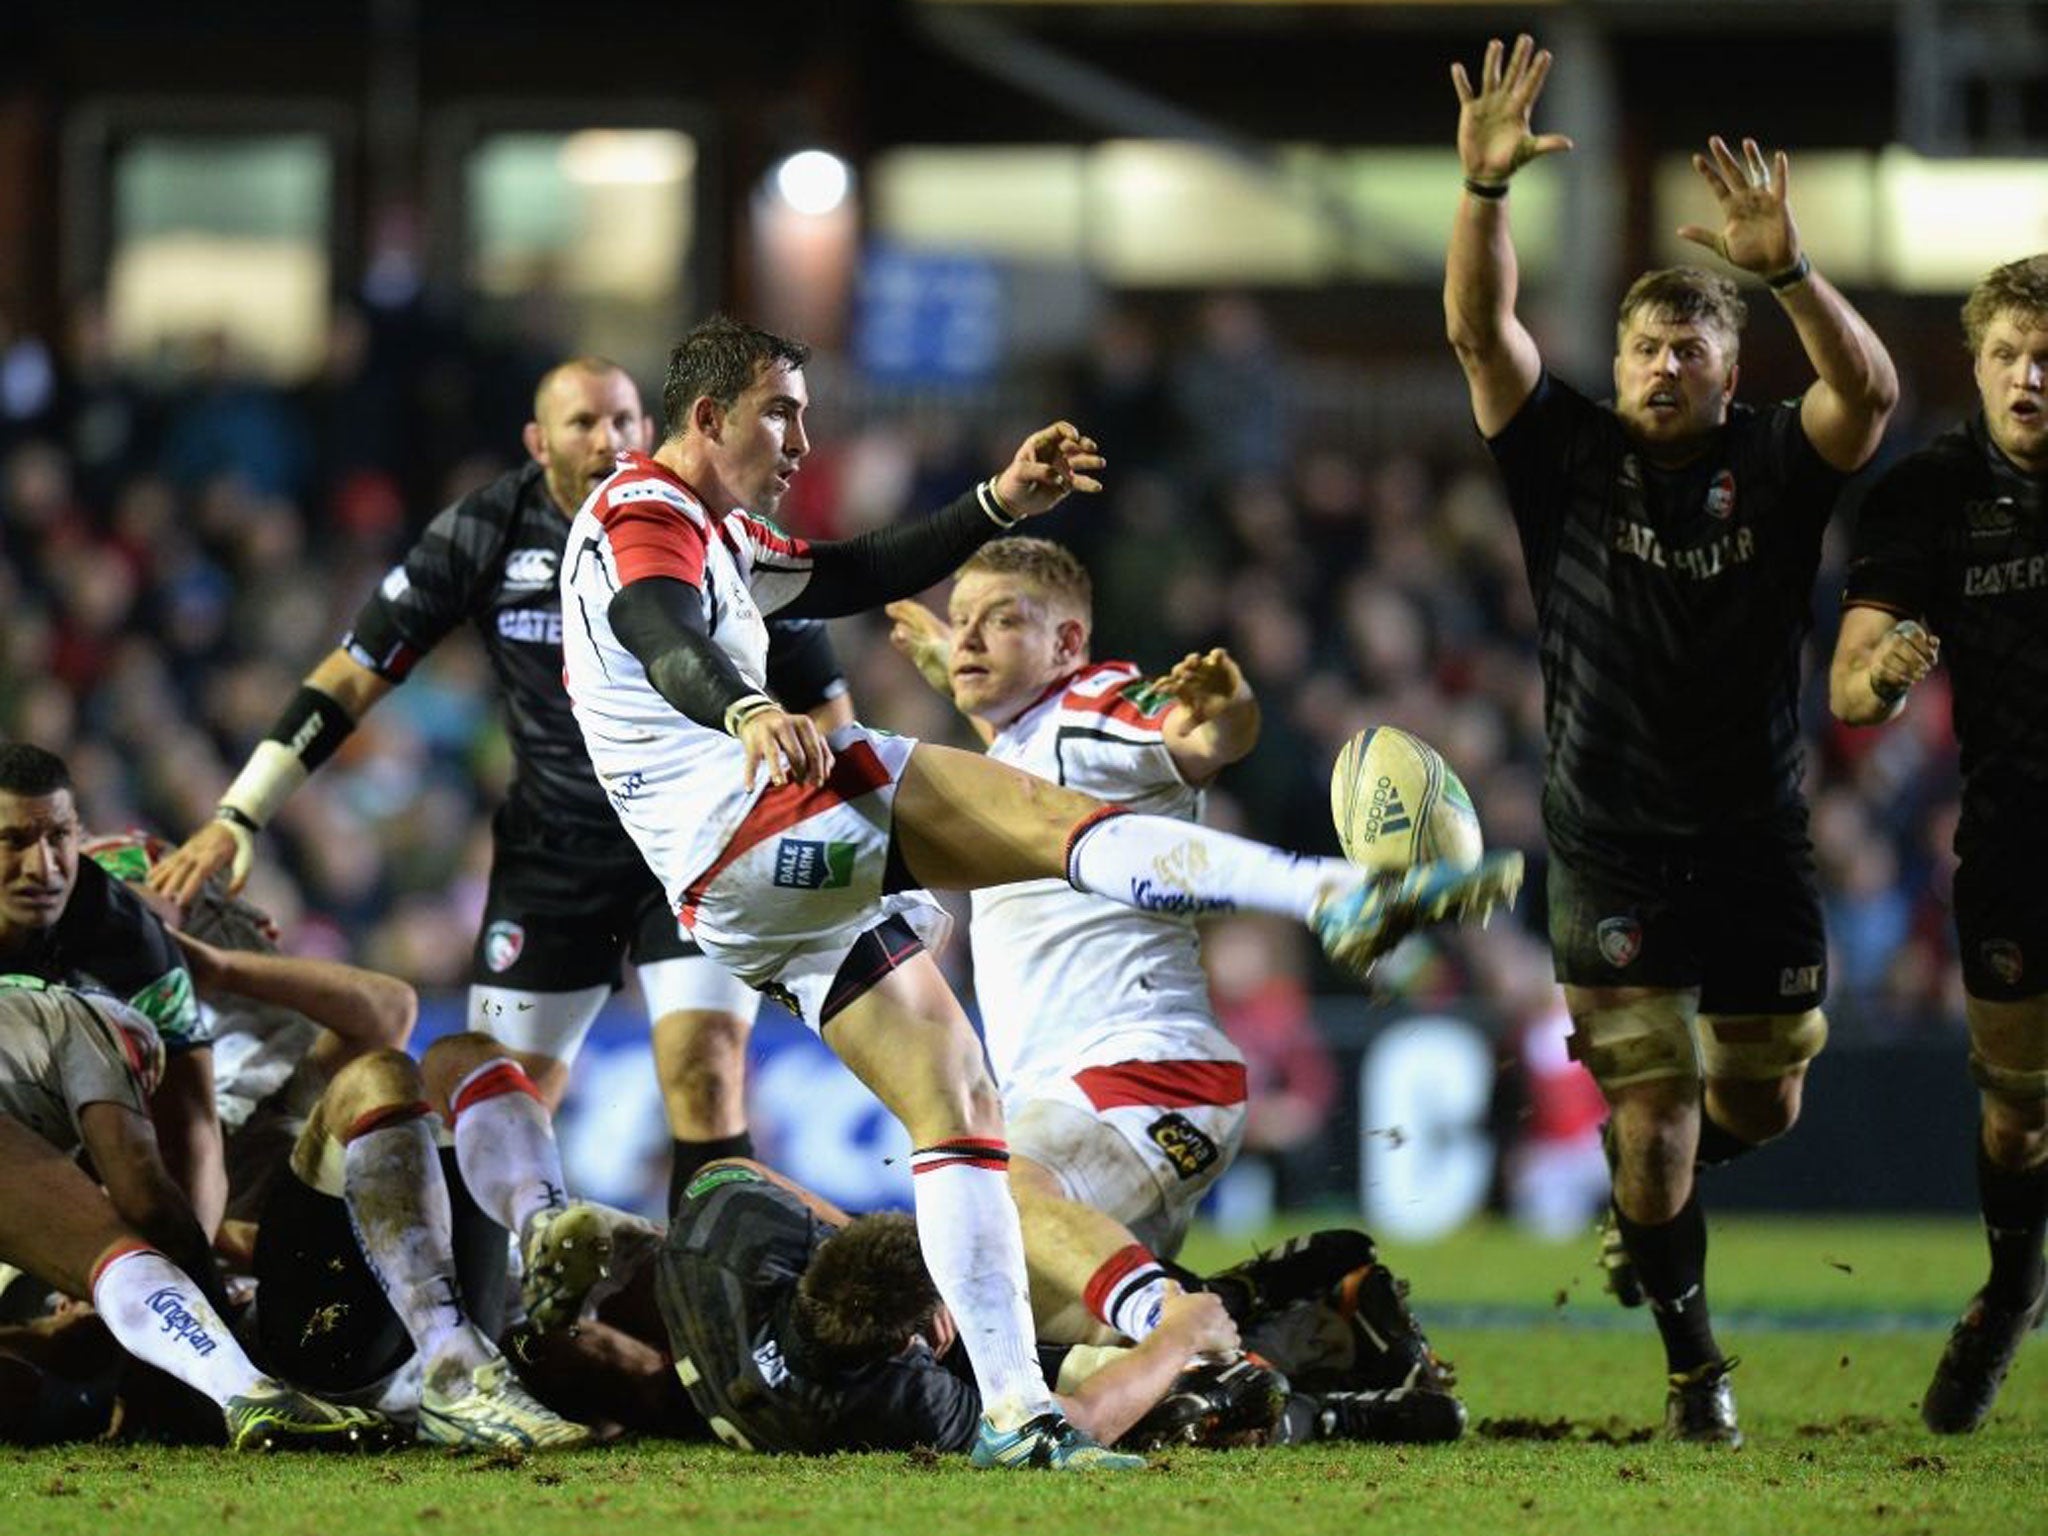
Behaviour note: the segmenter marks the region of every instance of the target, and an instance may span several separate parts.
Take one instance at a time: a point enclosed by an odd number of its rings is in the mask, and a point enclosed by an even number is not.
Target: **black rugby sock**
[[[672,1167],[668,1195],[668,1210],[672,1216],[689,1182],[700,1169],[711,1162],[731,1158],[751,1158],[755,1152],[750,1133],[744,1131],[736,1135],[704,1141],[672,1140]]]
[[[1995,1164],[1979,1142],[1977,1158],[1980,1200],[1991,1258],[1991,1273],[1985,1289],[1988,1298],[2002,1306],[2016,1309],[2029,1305],[2040,1288],[2048,1263],[2044,1263],[2043,1245],[2048,1236],[2048,1162],[2025,1170],[2008,1169]]]
[[[1676,1374],[1722,1359],[1712,1332],[1704,1286],[1704,1271],[1707,1243],[1705,1220],[1695,1193],[1670,1222],[1654,1225],[1637,1224],[1616,1206],[1615,1219],[1649,1301],[1666,1353],[1668,1370]]]
[[[1706,1168],[1722,1166],[1756,1149],[1757,1144],[1743,1139],[1722,1125],[1703,1109],[1701,1117],[1701,1126],[1695,1161],[1697,1167]]]

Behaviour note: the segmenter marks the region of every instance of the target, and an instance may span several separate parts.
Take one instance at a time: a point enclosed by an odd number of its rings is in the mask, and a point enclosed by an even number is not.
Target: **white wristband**
[[[743,696],[729,705],[723,716],[724,729],[728,735],[737,737],[740,729],[747,719],[764,709],[778,707],[775,700],[765,693],[757,692]]]
[[[282,743],[266,739],[257,745],[244,767],[221,798],[220,804],[235,811],[256,829],[266,826],[281,806],[308,777],[308,772],[300,758]]]

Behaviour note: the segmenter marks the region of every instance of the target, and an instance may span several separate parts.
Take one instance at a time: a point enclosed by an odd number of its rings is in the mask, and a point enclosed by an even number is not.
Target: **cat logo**
[[[1168,1158],[1183,1181],[1194,1179],[1217,1163],[1220,1153],[1216,1143],[1178,1112],[1168,1112],[1147,1126],[1147,1134]]]

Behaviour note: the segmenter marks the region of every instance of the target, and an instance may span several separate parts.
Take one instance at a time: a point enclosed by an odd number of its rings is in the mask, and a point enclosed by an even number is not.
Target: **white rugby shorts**
[[[1081,1068],[1070,1076],[1051,1077],[1006,1094],[1006,1135],[1011,1151],[1053,1171],[1069,1198],[1114,1217],[1154,1254],[1170,1258],[1178,1251],[1202,1198],[1233,1162],[1242,1142],[1247,1111],[1245,1069],[1240,1062],[1215,1060],[1135,1061]]]
[[[831,734],[835,764],[824,786],[785,785],[762,794],[718,857],[686,890],[678,915],[698,947],[740,979],[790,1008],[817,1031],[826,994],[854,942],[891,915],[900,915],[930,950],[943,948],[952,920],[932,896],[920,890],[884,892],[896,785],[917,741],[851,724]]]

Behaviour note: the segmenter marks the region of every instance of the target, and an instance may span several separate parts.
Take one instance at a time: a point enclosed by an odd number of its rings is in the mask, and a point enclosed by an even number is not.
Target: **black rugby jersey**
[[[0,972],[19,973],[84,992],[105,992],[144,1015],[155,1025],[168,1055],[175,1056],[211,1042],[184,954],[140,896],[89,856],[80,856],[72,892],[58,921],[43,933],[25,936],[15,952],[0,954]]]
[[[1846,476],[1822,460],[1800,426],[1798,401],[1758,411],[1737,405],[1701,456],[1679,469],[1660,469],[1630,444],[1618,415],[1546,374],[1512,421],[1488,445],[1505,477],[1537,611],[1548,742],[1545,812],[1553,837],[1574,833],[1690,836],[1798,808],[1803,757],[1797,714],[1801,642],[1811,623],[1811,595],[1824,527]]]
[[[1990,833],[2044,835],[2040,795],[2048,780],[2048,477],[2024,474],[1993,446],[1980,414],[1889,469],[1865,500],[1853,545],[1844,601],[1922,620],[1942,643],[1941,660],[1953,679],[1953,725],[1960,745],[1964,784],[1959,842]]]
[[[819,1219],[797,1196],[748,1169],[715,1167],[694,1180],[672,1224],[657,1270],[657,1297],[678,1371],[694,1405],[724,1440],[738,1437],[755,1452],[815,1453],[928,1447],[944,1451],[966,1450],[972,1444],[982,1408],[975,1385],[918,1343],[898,1357],[850,1371],[813,1368],[792,1324],[797,1285],[817,1249],[836,1229]],[[957,1345],[947,1359],[965,1354]]]
[[[612,808],[597,782],[563,684],[559,571],[570,523],[549,495],[540,465],[529,463],[468,494],[439,513],[359,612],[342,644],[353,659],[389,682],[401,684],[421,658],[464,620],[474,623],[499,684],[517,767],[511,798],[545,825],[623,837]],[[845,689],[823,624],[815,619],[770,622],[769,684],[791,710],[812,709]]]

